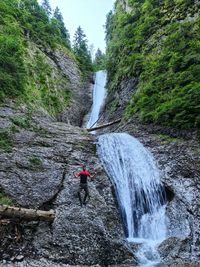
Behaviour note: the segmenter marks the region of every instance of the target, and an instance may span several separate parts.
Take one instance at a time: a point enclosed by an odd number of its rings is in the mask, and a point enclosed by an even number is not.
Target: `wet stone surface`
[[[27,129],[17,126],[14,132],[9,132],[9,136],[12,141],[12,146],[9,151],[1,150],[0,159],[1,166],[0,173],[0,192],[5,194],[9,199],[13,201],[13,205],[30,208],[35,208],[47,210],[54,209],[56,213],[56,217],[53,223],[41,222],[26,222],[21,219],[17,221],[7,220],[0,218],[0,257],[1,261],[0,266],[68,266],[72,265],[89,266],[97,266],[118,265],[128,263],[137,266],[131,248],[125,239],[111,184],[102,167],[96,154],[94,138],[82,129],[63,123],[55,121],[50,117],[41,112],[31,116],[31,127]],[[81,207],[77,195],[79,180],[73,176],[73,172],[80,171],[84,163],[91,172],[95,170],[98,174],[93,179],[89,180],[90,200],[86,205]],[[0,113],[9,123],[12,112],[22,116],[27,115],[21,110],[13,110],[6,116],[0,107]]]
[[[137,138],[153,155],[157,165],[160,170],[161,181],[168,190],[168,203],[166,209],[166,213],[167,217],[166,221],[168,230],[167,235],[167,239],[160,246],[161,266],[200,266],[200,216],[199,212],[200,208],[200,146],[196,134],[188,131],[182,131],[154,125],[144,125],[137,121],[137,119],[132,119],[128,123],[115,125],[104,130],[98,132],[99,135],[107,132],[126,132]]]

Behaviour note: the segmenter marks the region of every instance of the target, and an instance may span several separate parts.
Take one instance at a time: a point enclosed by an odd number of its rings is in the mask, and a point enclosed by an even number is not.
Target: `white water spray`
[[[154,264],[159,262],[159,256],[156,250],[156,245],[165,239],[166,232],[165,219],[165,202],[166,204],[165,194],[159,178],[159,172],[155,164],[152,156],[143,146],[138,140],[125,133],[102,134],[98,139],[98,154],[101,159],[105,169],[112,180],[114,185],[120,207],[126,235],[128,239],[128,241],[142,243],[141,247],[137,255],[140,261],[141,266],[154,266]]]
[[[106,76],[106,71],[101,70],[101,71],[96,72],[94,89],[93,90],[93,102],[91,114],[88,122],[86,126],[88,128],[95,126],[96,123],[99,117],[100,110],[104,101],[106,93],[105,84],[106,84],[106,80],[107,74]]]

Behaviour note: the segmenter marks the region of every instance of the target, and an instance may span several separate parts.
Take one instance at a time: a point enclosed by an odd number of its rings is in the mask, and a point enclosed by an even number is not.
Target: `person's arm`
[[[96,172],[92,173],[94,174],[90,174],[91,179],[92,178],[98,173]]]
[[[73,172],[74,176],[77,177],[79,176],[79,173],[77,173]]]

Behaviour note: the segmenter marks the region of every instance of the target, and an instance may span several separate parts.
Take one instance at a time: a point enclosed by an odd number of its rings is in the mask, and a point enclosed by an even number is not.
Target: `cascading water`
[[[130,242],[137,242],[143,244],[137,255],[141,264],[140,266],[154,266],[155,263],[159,262],[159,256],[156,250],[156,245],[165,239],[166,230],[165,223],[165,206],[166,200],[164,190],[160,182],[158,169],[157,169],[152,156],[143,146],[138,140],[125,133],[102,134],[98,139],[98,154],[101,159],[105,169],[112,180],[115,188],[121,212],[125,230],[125,234]]]
[[[86,127],[89,128],[95,125],[99,117],[100,110],[102,106],[106,94],[105,83],[106,85],[106,80],[107,74],[106,76],[106,71],[101,70],[101,71],[96,72],[95,78],[95,82],[93,90],[93,102],[92,109],[89,120],[87,123]]]
[[[159,178],[159,172],[155,164],[152,156],[143,146],[138,140],[125,133],[102,134],[98,139],[97,151],[105,169],[113,182],[121,211],[125,232],[127,238],[129,242],[138,243],[142,243],[137,254],[141,266],[153,266],[159,262],[159,255],[156,250],[156,246],[164,239],[166,234],[165,217],[165,206],[166,202],[165,193]],[[98,118],[105,96],[106,71],[98,71],[96,75],[95,83],[93,93],[93,102],[92,111],[87,126],[89,128],[95,125]]]

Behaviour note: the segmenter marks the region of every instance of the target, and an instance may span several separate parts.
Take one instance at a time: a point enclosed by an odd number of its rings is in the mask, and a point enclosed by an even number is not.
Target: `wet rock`
[[[186,239],[182,239],[174,237],[171,237],[162,242],[158,249],[161,255],[161,265],[166,266],[178,266],[183,267],[181,266],[195,267],[199,266],[199,262],[194,260],[193,262],[190,258],[190,248],[189,243],[187,237]],[[184,251],[188,251],[188,253],[187,258]]]
[[[16,259],[14,260],[19,262],[23,260],[24,258],[24,256],[22,255],[18,255],[14,258]]]
[[[0,157],[1,167],[0,189],[18,205],[25,207],[34,207],[42,209],[55,209],[56,217],[52,224],[44,222],[34,222],[12,221],[7,225],[0,225],[1,240],[0,245],[0,257],[8,262],[11,258],[15,259],[17,255],[23,255],[24,259],[18,266],[23,263],[30,266],[63,266],[67,264],[85,266],[99,265],[103,266],[130,263],[135,267],[136,261],[133,255],[133,250],[125,239],[121,221],[113,193],[112,186],[101,165],[95,153],[95,146],[93,137],[81,129],[62,122],[58,122],[40,111],[32,116],[30,129],[17,128],[18,132],[12,133],[13,148],[11,152],[1,151]],[[86,205],[81,207],[77,195],[79,179],[74,177],[73,173],[81,170],[83,163],[92,173],[94,168],[98,175],[89,181],[90,199]],[[36,260],[34,265],[34,259],[45,258],[44,263]],[[14,262],[6,266],[16,266]]]
[[[200,223],[200,218],[199,214],[200,206],[200,153],[199,142],[194,132],[188,131],[182,131],[160,126],[140,124],[135,118],[127,123],[115,125],[98,133],[105,132],[126,132],[139,139],[139,140],[148,150],[152,152],[159,168],[162,182],[171,193],[168,192],[168,202],[166,210],[167,220],[166,220],[168,232],[167,233],[167,238],[172,238],[173,242],[169,241],[174,245],[173,251],[176,251],[174,258],[169,260],[170,264],[165,266],[176,266],[173,260],[178,259],[177,266],[193,266],[200,257],[200,231],[199,227]],[[160,251],[163,262],[167,264],[167,260],[163,259],[168,256],[165,253],[165,249],[161,249]],[[180,265],[183,263],[187,265]]]

